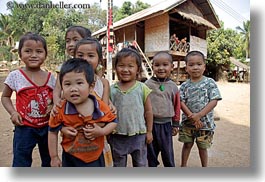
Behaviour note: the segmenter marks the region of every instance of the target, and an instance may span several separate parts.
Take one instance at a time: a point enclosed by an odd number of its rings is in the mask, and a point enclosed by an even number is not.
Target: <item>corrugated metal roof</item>
[[[188,0],[165,0],[139,12],[138,12],[118,21],[113,24],[114,31],[115,30],[133,24],[152,17],[157,16],[164,13],[169,11],[174,8],[187,1]],[[205,25],[211,28],[216,28],[216,26],[201,17],[183,12],[184,11],[179,10],[179,14],[185,18],[192,20],[194,22]],[[219,23],[217,19],[216,18],[214,10],[213,10],[211,5],[210,5],[208,0],[203,0],[205,4],[209,4],[207,8],[211,10],[215,18],[217,23],[214,24],[219,25]],[[92,34],[93,36],[96,35],[100,34],[106,31],[108,27],[105,27],[97,31]]]

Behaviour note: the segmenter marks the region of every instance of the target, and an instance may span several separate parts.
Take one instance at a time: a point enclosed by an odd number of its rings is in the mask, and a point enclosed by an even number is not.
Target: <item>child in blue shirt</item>
[[[202,167],[207,167],[208,161],[208,153],[207,149],[211,147],[214,133],[215,125],[214,121],[213,110],[216,106],[218,101],[222,99],[218,88],[214,80],[203,75],[206,67],[204,56],[201,52],[197,51],[192,51],[187,54],[185,58],[186,66],[186,70],[190,77],[188,80],[181,84],[180,90],[180,94],[181,108],[183,112],[181,125],[179,133],[179,141],[183,142],[182,154],[181,161],[181,167],[187,167],[187,161],[195,139],[198,148]]]

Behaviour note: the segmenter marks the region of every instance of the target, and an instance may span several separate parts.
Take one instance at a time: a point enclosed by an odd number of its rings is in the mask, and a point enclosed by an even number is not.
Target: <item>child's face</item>
[[[74,56],[74,49],[77,42],[83,38],[78,32],[74,31],[71,31],[67,33],[66,38],[66,51],[68,55],[73,56]]]
[[[81,104],[87,101],[88,100],[88,96],[91,92],[93,89],[93,85],[89,85],[87,81],[84,73],[69,72],[64,75],[62,82],[62,86],[63,94],[66,100],[74,104],[75,105]]]
[[[171,72],[173,69],[173,65],[170,60],[169,60],[167,56],[160,55],[156,57],[155,56],[154,61],[152,67],[153,67],[153,71],[157,78],[166,78],[170,77]]]
[[[192,80],[198,80],[202,77],[205,70],[206,65],[205,65],[204,61],[201,56],[196,55],[194,56],[190,56],[187,62],[186,69],[187,72],[190,76]]]
[[[76,55],[75,56],[76,58],[80,58],[84,59],[89,63],[92,65],[94,71],[95,71],[98,65],[99,61],[99,57],[97,52],[96,45],[94,44],[84,44],[80,45],[76,51]]]
[[[26,40],[23,45],[22,49],[21,50],[21,54],[20,59],[25,63],[26,67],[31,68],[40,68],[41,64],[42,65],[46,58],[47,53],[46,52],[42,43],[43,42],[32,40]]]
[[[135,58],[131,56],[126,56],[128,57],[124,57],[119,60],[116,66],[116,72],[119,80],[123,82],[128,82],[133,81],[137,79],[137,74],[139,71],[139,69],[136,62],[136,58]]]

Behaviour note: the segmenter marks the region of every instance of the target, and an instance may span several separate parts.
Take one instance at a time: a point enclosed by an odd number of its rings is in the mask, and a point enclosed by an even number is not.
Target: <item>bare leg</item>
[[[197,148],[199,149],[199,153],[201,161],[202,168],[203,167],[207,167],[208,163],[208,153],[207,149],[205,149]]]
[[[190,153],[191,150],[193,146],[193,143],[184,143],[182,149],[181,163],[181,167],[187,167],[187,163]]]

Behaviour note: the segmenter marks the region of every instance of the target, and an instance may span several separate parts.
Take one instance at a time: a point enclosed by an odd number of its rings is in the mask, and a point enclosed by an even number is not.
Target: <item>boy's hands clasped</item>
[[[187,119],[191,119],[192,120],[195,127],[197,129],[203,128],[203,123],[199,120],[201,119],[201,115],[198,113],[193,113],[187,117],[189,118]]]
[[[104,129],[99,126],[100,125],[93,123],[95,124],[89,124],[85,125],[82,129],[84,133],[85,138],[89,140],[93,140],[98,137],[104,135]],[[74,128],[69,126],[63,126],[61,130],[62,134],[66,137],[72,139],[74,139],[77,135],[78,131]]]
[[[95,124],[88,124],[83,128],[84,134],[86,139],[93,140],[98,137],[101,136],[105,135],[104,134],[104,129],[102,128],[98,125],[94,123]]]

